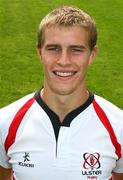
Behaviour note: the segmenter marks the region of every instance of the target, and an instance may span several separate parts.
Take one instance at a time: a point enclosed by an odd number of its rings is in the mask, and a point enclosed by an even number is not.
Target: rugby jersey
[[[118,108],[106,100],[96,95],[90,94],[88,100],[82,105],[68,114],[62,123],[61,123],[57,114],[50,109],[43,101],[40,96],[40,90],[35,93],[30,94],[0,110],[0,165],[6,168],[13,168],[13,179],[18,180],[81,180],[98,179],[105,180],[109,180],[113,172],[123,173],[123,111]]]

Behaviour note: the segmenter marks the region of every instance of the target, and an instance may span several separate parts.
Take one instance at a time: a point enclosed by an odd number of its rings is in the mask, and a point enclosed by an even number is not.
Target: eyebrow
[[[46,48],[53,47],[60,47],[60,45],[58,44],[46,44],[45,48],[46,46]]]
[[[77,48],[82,49],[86,49],[86,47],[82,45],[70,45],[70,48]]]
[[[68,47],[73,48],[85,49],[87,48],[83,45],[71,45]],[[61,47],[61,45],[57,44],[46,44],[45,48],[46,46],[46,48],[55,47]]]

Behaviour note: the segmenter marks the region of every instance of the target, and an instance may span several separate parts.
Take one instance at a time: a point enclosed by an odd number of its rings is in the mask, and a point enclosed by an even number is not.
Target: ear
[[[96,45],[92,50],[90,55],[89,64],[91,64],[93,62],[97,55],[98,51],[98,49]]]
[[[37,47],[36,48],[37,54],[40,59],[41,57],[41,48]]]
[[[37,47],[36,50],[37,50],[37,54],[40,60],[40,63],[42,63],[42,55],[41,48]]]

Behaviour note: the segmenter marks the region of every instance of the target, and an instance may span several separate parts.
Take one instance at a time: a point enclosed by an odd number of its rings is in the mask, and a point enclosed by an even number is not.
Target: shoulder
[[[116,134],[119,136],[120,139],[122,135],[120,134],[123,134],[123,110],[122,110],[115,105],[103,98],[99,96],[95,95],[94,97],[94,101],[96,105],[95,110],[96,108],[96,112],[101,118],[101,116],[105,116],[108,120],[108,121],[111,125]],[[102,113],[104,115],[99,115]],[[103,117],[102,118],[103,120]]]
[[[112,118],[116,120],[116,122],[119,118],[119,122],[120,120],[122,124],[123,120],[123,110],[118,107],[107,100],[97,95],[93,96],[96,98],[94,98],[97,103],[102,109],[106,114],[108,117],[109,115],[111,119]]]
[[[7,106],[0,109],[0,130],[3,126],[8,125],[11,123],[11,122],[16,113],[18,112],[20,108],[24,106],[24,104],[28,102],[28,101],[34,97],[34,93],[30,93],[32,94],[29,94],[16,101],[12,103]]]

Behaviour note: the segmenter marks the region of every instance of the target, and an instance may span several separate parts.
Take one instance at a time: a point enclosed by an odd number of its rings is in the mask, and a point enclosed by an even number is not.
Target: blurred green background
[[[98,56],[93,64],[89,67],[88,78],[88,86],[91,91],[107,99],[121,108],[123,108],[123,97],[122,99],[123,91],[123,56],[122,58],[123,50],[123,1],[121,0],[54,0],[0,0],[0,108],[20,98],[25,95],[38,89],[43,85],[43,71],[36,53],[36,48],[37,32],[38,26],[42,18],[52,9],[61,5],[68,4],[77,6],[83,9],[91,15],[92,15],[96,22],[98,31],[98,45],[99,49]]]

